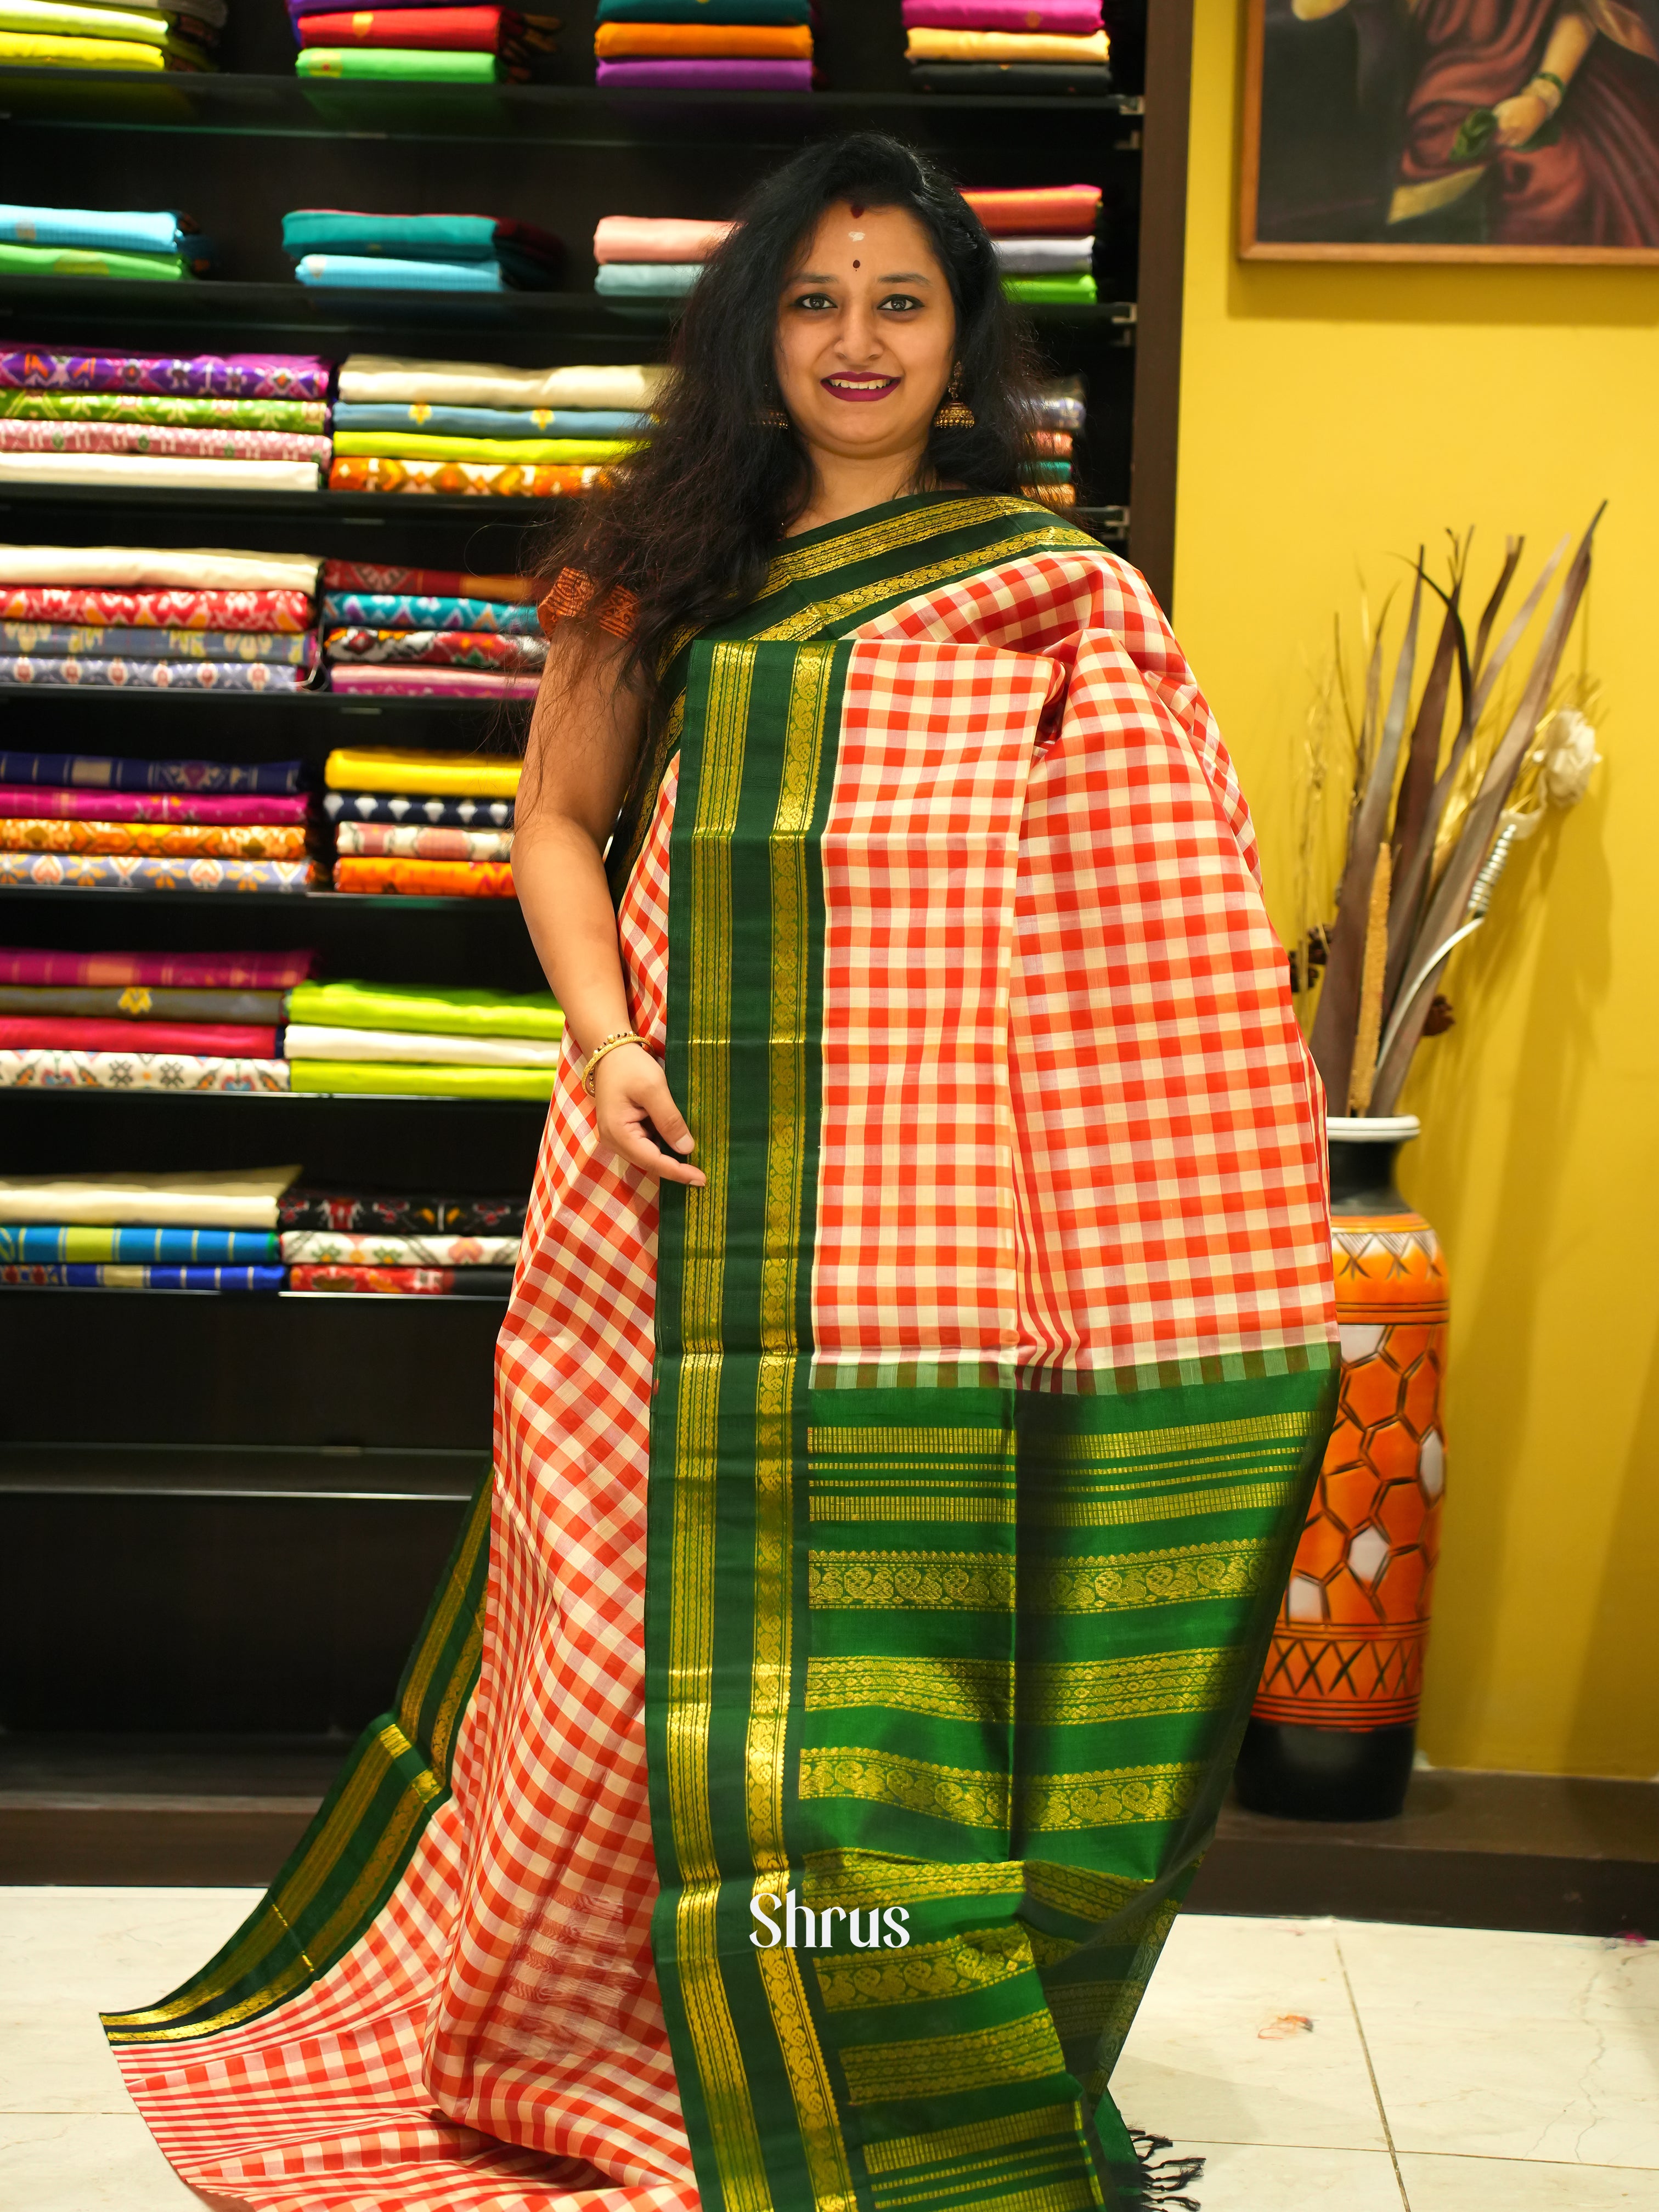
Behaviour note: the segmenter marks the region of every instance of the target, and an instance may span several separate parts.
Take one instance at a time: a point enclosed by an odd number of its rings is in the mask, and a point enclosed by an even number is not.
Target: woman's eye
[[[836,303],[829,295],[819,292],[798,296],[794,303],[798,309],[812,312],[821,312],[833,309]]]
[[[921,308],[924,303],[916,296],[896,292],[884,298],[879,306],[884,311],[910,312]]]

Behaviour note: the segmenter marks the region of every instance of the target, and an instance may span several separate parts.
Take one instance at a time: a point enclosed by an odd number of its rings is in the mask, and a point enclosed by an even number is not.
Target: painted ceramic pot
[[[1401,1810],[1412,1768],[1445,1477],[1443,1404],[1448,1322],[1448,1278],[1434,1230],[1402,1200],[1392,1180],[1398,1148],[1419,1133],[1415,1117],[1329,1120],[1334,1256],[1343,1369],[1338,1414],[1277,1622],[1238,1766],[1238,1797],[1250,1809],[1303,1819],[1358,1820],[1389,1817]]]

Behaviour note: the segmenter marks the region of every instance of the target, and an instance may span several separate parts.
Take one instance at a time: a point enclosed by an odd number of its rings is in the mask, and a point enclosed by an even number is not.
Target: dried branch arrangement
[[[1297,957],[1304,982],[1322,952],[1324,973],[1309,1040],[1334,1114],[1390,1115],[1437,1000],[1437,988],[1451,951],[1483,924],[1496,883],[1516,841],[1530,835],[1547,805],[1568,806],[1582,797],[1596,758],[1586,685],[1557,684],[1565,645],[1586,587],[1599,510],[1570,560],[1563,539],[1501,635],[1493,635],[1521,562],[1524,541],[1513,538],[1470,641],[1462,612],[1471,538],[1453,542],[1449,585],[1436,584],[1418,556],[1404,631],[1390,678],[1385,684],[1383,623],[1370,642],[1362,704],[1348,713],[1355,764],[1345,855],[1330,927],[1315,931]],[[1554,582],[1556,590],[1529,668],[1516,688],[1499,684]],[[1419,690],[1416,681],[1425,592],[1442,605],[1440,629]],[[1310,739],[1307,750],[1310,810],[1318,807],[1328,765],[1322,746]],[[1309,833],[1304,836],[1301,866],[1304,898],[1312,873]],[[1314,717],[1328,713],[1340,676],[1327,682]]]

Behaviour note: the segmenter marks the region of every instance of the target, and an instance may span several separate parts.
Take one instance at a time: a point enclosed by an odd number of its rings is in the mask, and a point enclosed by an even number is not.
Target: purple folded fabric
[[[724,58],[649,58],[598,62],[597,82],[602,87],[639,89],[674,88],[702,90],[811,91],[813,64],[809,60],[771,60]]]
[[[902,20],[905,28],[939,28],[1085,36],[1103,27],[1101,0],[902,0]]]
[[[330,663],[330,682],[332,690],[403,696],[535,697],[540,685],[538,674],[513,675],[495,672],[354,663]]]
[[[331,365],[319,358],[264,354],[189,356],[131,355],[10,343],[0,348],[0,388],[193,396],[327,399]]]

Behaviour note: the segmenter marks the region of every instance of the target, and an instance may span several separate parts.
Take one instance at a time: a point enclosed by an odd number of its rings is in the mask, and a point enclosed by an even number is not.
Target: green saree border
[[[396,1889],[432,1813],[449,1796],[456,1729],[479,1675],[483,1600],[489,1566],[492,1475],[482,1479],[398,1688],[395,1707],[368,1725],[344,1767],[264,1899],[222,1950],[177,1990],[151,2007],[101,2015],[107,2039],[116,2047],[187,2043],[252,2022],[289,2002],[331,1968],[365,1934]]]

